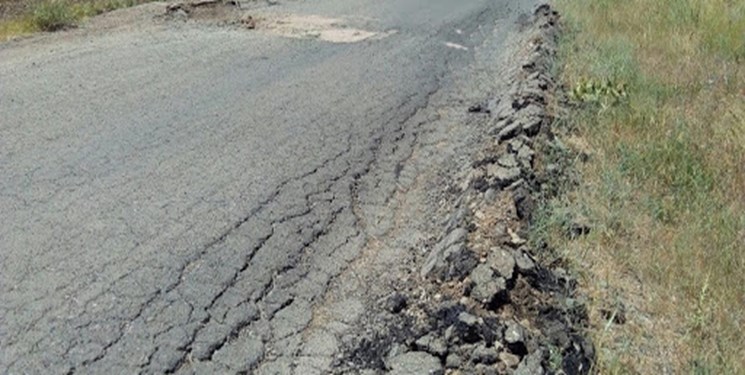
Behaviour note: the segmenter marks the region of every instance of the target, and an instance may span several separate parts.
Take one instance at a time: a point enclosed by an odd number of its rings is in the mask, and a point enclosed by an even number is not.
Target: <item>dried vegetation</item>
[[[745,373],[745,217],[745,2],[721,0],[558,0],[557,5],[564,18],[565,28],[558,67],[571,109],[561,117],[579,182],[565,186],[565,194],[545,203],[532,235],[553,244],[582,276],[582,285],[590,299],[589,306],[598,356],[597,370],[601,373],[669,373],[724,374]],[[593,228],[584,236],[566,236],[575,218],[580,216]]]

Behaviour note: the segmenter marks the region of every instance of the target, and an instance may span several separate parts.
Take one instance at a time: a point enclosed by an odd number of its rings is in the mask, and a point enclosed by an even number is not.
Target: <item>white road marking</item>
[[[469,48],[459,44],[450,42],[446,42],[445,45],[447,47],[456,49],[461,50],[465,50],[465,51],[469,50]]]

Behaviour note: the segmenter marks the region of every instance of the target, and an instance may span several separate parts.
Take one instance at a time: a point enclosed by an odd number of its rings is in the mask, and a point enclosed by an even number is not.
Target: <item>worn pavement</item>
[[[481,131],[466,108],[494,93],[497,57],[509,52],[509,35],[520,32],[518,18],[533,7],[533,1],[481,0],[319,0],[250,7],[259,16],[312,15],[345,21],[345,27],[366,31],[375,36],[354,42],[327,40],[310,34],[293,37],[266,30],[152,18],[166,6],[160,3],[145,5],[132,23],[89,27],[0,45],[0,374],[248,373],[307,374],[329,372],[343,336],[357,328],[354,319],[386,292],[386,279],[395,280],[434,224],[448,175],[466,163],[469,147],[480,142]],[[130,13],[111,14],[105,23]]]

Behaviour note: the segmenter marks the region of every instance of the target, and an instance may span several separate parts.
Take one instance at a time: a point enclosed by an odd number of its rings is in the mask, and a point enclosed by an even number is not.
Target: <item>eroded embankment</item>
[[[366,325],[369,329],[348,345],[345,355],[336,364],[339,374],[362,369],[372,372],[389,371],[393,373],[532,374],[555,373],[580,374],[589,373],[594,356],[592,344],[584,337],[586,313],[576,299],[573,278],[554,262],[548,264],[540,254],[543,250],[532,246],[526,241],[537,199],[550,193],[553,180],[560,178],[558,169],[547,161],[559,144],[551,128],[553,121],[549,108],[555,84],[550,71],[556,48],[558,14],[546,5],[536,8],[530,21],[524,24],[524,43],[506,80],[511,89],[488,104],[473,106],[469,111],[490,114],[491,139],[485,140],[483,149],[475,153],[470,169],[461,176],[455,206],[443,226],[442,234],[421,259],[421,268],[415,283],[392,295],[375,311],[369,311]]]

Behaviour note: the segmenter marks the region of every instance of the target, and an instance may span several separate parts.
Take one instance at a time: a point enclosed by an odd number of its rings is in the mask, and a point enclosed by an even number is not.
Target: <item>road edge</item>
[[[470,108],[469,113],[490,115],[484,149],[475,151],[469,170],[454,178],[461,188],[454,206],[443,222],[441,231],[420,263],[417,287],[404,292],[394,292],[383,304],[387,315],[374,317],[376,329],[348,344],[334,366],[339,374],[365,369],[369,372],[451,374],[478,373],[550,374],[586,374],[591,372],[595,356],[593,344],[586,338],[587,314],[575,280],[546,246],[528,241],[539,203],[554,190],[555,182],[563,178],[562,168],[552,161],[564,146],[552,130],[556,83],[552,72],[560,33],[559,14],[547,3],[536,7],[529,19],[519,21],[522,41],[505,77],[495,77],[507,83],[509,89],[498,98]]]

